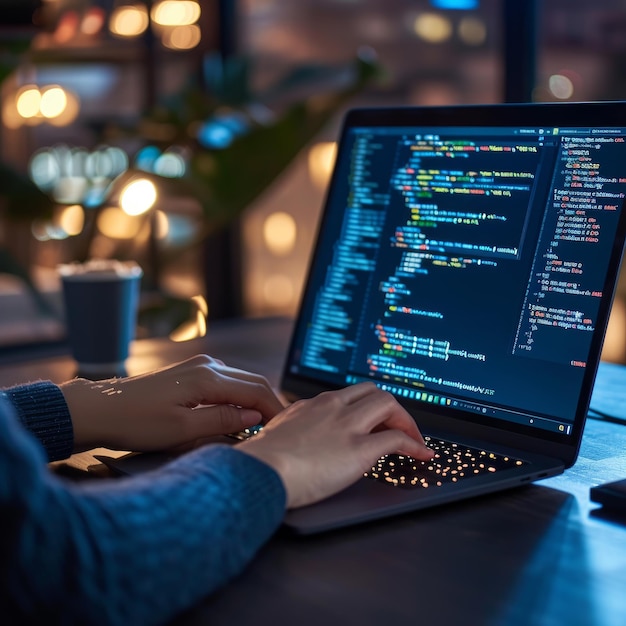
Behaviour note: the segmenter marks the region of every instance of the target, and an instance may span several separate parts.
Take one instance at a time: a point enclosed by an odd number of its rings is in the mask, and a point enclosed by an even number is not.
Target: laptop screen
[[[306,381],[321,381],[330,388],[370,380],[417,408],[453,412],[469,420],[517,427],[520,432],[541,430],[563,438],[572,434],[577,415],[586,411],[611,304],[624,238],[623,202],[626,191],[626,126],[588,126],[569,119],[557,125],[559,104],[538,106],[537,110],[551,109],[543,123],[504,119],[505,125],[492,126],[481,107],[404,111],[352,111],[346,119],[312,264],[287,362],[286,376]],[[598,124],[611,121],[596,114]]]

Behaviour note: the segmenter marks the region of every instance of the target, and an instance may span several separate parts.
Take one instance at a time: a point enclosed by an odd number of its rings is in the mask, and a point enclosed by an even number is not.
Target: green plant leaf
[[[251,59],[246,56],[234,56],[223,60],[219,54],[215,53],[204,56],[203,62],[203,73],[204,85],[202,86],[215,101],[227,106],[239,106],[252,100],[252,95],[250,87]]]
[[[212,151],[197,149],[192,158],[192,174],[198,188],[204,187],[204,193],[197,196],[203,205],[206,219],[222,223],[234,218],[255,200],[285,169],[305,146],[310,143],[321,130],[342,107],[371,80],[379,75],[379,68],[375,63],[359,58],[351,65],[342,69],[343,77],[340,89],[333,83],[333,88],[316,96],[300,100],[283,110],[271,123],[253,125],[247,132],[237,138],[225,149]],[[284,89],[293,80],[298,84],[310,73],[306,70],[301,73],[295,72],[283,85]],[[316,69],[313,73],[317,78],[321,75]]]

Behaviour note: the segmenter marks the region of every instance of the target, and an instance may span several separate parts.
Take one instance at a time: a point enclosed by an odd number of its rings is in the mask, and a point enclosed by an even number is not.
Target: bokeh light
[[[171,151],[167,151],[158,157],[153,164],[153,172],[161,176],[171,178],[179,178],[184,176],[186,171],[186,162],[182,155]]]
[[[18,113],[22,118],[27,119],[35,117],[40,114],[41,94],[38,88],[33,85],[21,87],[16,96],[16,108]]]
[[[57,127],[62,127],[67,126],[76,120],[80,111],[80,103],[78,97],[72,92],[66,90],[64,91],[65,97],[65,108],[56,116],[45,120],[51,125]]]
[[[35,153],[31,159],[29,166],[29,170],[30,176],[34,183],[41,189],[45,191],[52,189],[56,184],[60,176],[60,166],[58,161],[50,150],[45,149]]]
[[[164,26],[184,26],[194,24],[199,18],[201,14],[201,10],[200,6],[197,2],[190,0],[164,0],[152,6],[151,17],[156,24]]]
[[[197,46],[201,40],[201,28],[197,25],[193,24],[191,25],[177,26],[169,28],[162,33],[162,42],[165,47],[175,50],[189,50]]]
[[[79,26],[79,16],[77,12],[73,10],[69,10],[64,13],[60,17],[53,35],[54,41],[59,44],[64,44],[68,43],[76,36]]]
[[[336,142],[321,142],[314,145],[310,150],[308,156],[308,167],[309,175],[312,181],[319,189],[324,190],[328,185],[336,157],[337,147]]]
[[[147,145],[138,151],[134,158],[134,163],[135,167],[147,172],[154,172],[154,166],[162,151],[157,147],[153,145]]]
[[[452,25],[450,20],[446,17],[436,13],[427,12],[419,14],[413,23],[413,30],[418,37],[430,43],[441,43],[450,39],[452,32]]]
[[[78,204],[64,207],[59,217],[59,226],[66,232],[68,236],[75,236],[81,234],[84,224],[85,219],[83,207]]]
[[[263,296],[266,303],[272,307],[279,308],[288,306],[292,303],[294,296],[294,287],[292,279],[283,274],[271,274],[265,280],[263,286]]]
[[[135,216],[140,215],[150,210],[157,200],[157,191],[155,185],[149,180],[143,178],[134,180],[126,185],[122,190],[120,194],[120,206],[125,213],[130,216]]]
[[[485,22],[478,17],[466,16],[460,20],[457,28],[459,37],[465,44],[473,46],[479,46],[485,43],[487,36],[487,28]]]
[[[97,227],[100,233],[109,238],[127,240],[134,239],[139,233],[142,223],[136,216],[131,216],[118,207],[107,207],[100,212],[97,221]]]
[[[14,99],[7,98],[3,107],[3,120],[11,128],[17,128],[24,123],[31,126],[37,125],[44,121],[55,126],[65,126],[75,120],[80,110],[80,104],[77,96],[71,92],[58,85],[48,85],[41,88],[33,84],[23,86],[17,90]]]
[[[17,129],[22,125],[23,119],[17,111],[16,102],[10,98],[6,98],[2,103],[2,123],[9,129]]]
[[[68,100],[65,92],[60,86],[49,86],[41,91],[40,110],[42,116],[49,119],[60,116],[64,111],[67,105]]]
[[[279,211],[271,214],[266,218],[263,224],[263,237],[265,244],[269,251],[276,255],[281,256],[289,254],[294,248],[297,236],[297,226],[295,220],[290,214]]]
[[[149,25],[149,18],[147,8],[143,5],[124,5],[115,8],[111,14],[109,22],[109,28],[112,33],[120,37],[136,37],[145,32]]]
[[[83,17],[80,27],[82,33],[89,36],[93,36],[99,33],[103,28],[105,20],[105,11],[100,7],[94,7],[96,6],[88,8]]]
[[[562,74],[555,74],[550,76],[548,82],[549,92],[555,97],[561,100],[569,100],[574,94],[574,84],[570,78]]]
[[[170,229],[169,219],[167,214],[163,211],[157,210],[155,216],[156,216],[155,221],[153,226],[155,230],[154,234],[157,239],[164,240],[168,237]]]

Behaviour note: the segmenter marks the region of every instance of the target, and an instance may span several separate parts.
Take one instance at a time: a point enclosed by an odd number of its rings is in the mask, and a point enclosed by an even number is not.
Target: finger
[[[362,422],[370,431],[382,426],[391,429],[401,430],[425,447],[425,442],[414,419],[410,415],[397,401],[391,394],[375,388],[372,392],[361,397],[351,405],[350,409],[358,414],[362,413]]]
[[[216,387],[208,390],[212,404],[230,404],[246,408],[256,409],[260,412],[265,420],[270,419],[283,410],[284,406],[272,390],[263,383],[254,380],[250,381],[223,375],[217,371],[218,381]]]
[[[199,439],[213,435],[234,433],[259,424],[262,418],[261,413],[255,410],[243,409],[228,405],[218,405],[207,407],[201,407],[190,411],[186,419],[185,432],[185,438],[190,440]]]
[[[262,384],[266,386],[269,390],[271,388],[266,378],[257,373],[244,370],[227,365],[222,362],[217,362],[219,363],[212,368],[223,374],[240,380]]]
[[[319,394],[318,398],[327,400],[340,401],[347,405],[352,404],[377,392],[380,391],[374,383],[370,382],[365,382],[356,384],[350,385],[343,388],[336,390]]]
[[[382,427],[401,430],[425,447],[425,442],[415,421],[397,401],[393,395],[379,389],[374,383],[367,382],[349,386],[336,391],[321,394],[317,397],[322,401],[341,402],[346,405],[346,410],[352,414],[368,432]]]
[[[381,457],[387,454],[397,453],[412,457],[416,459],[426,461],[432,459],[434,452],[429,448],[423,446],[405,433],[398,430],[385,430],[367,435],[364,439],[363,446],[366,453],[367,462],[371,466]]]
[[[175,367],[170,369],[169,376],[174,379],[178,401],[184,406],[223,404],[229,404],[260,410],[266,420],[285,408],[263,376],[221,364],[218,360],[206,355],[197,355]],[[183,385],[183,379],[189,381]],[[194,390],[190,396],[190,389]]]
[[[264,386],[272,395],[276,395],[268,380],[263,376],[257,373],[230,366],[218,360],[214,359],[218,365],[213,367],[214,370],[223,375],[239,380]],[[281,409],[283,407],[281,402]]]
[[[190,378],[191,381],[195,380],[198,384],[194,386],[202,397],[196,399],[198,404],[213,404],[215,400],[215,390],[210,384],[216,382],[215,377],[218,376],[219,382],[223,383],[226,377],[264,387],[263,397],[270,399],[272,415],[284,408],[266,378],[258,374],[226,365],[223,361],[205,354],[199,354],[169,368],[169,375],[177,379],[175,384],[180,385],[180,378]],[[179,386],[180,393],[184,395],[188,393],[188,389],[184,386]],[[231,403],[240,404],[235,402]]]

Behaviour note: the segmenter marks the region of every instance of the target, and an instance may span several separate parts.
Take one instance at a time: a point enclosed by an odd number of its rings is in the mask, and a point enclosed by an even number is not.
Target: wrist
[[[75,451],[85,450],[102,444],[102,434],[98,432],[97,428],[100,421],[97,417],[97,405],[94,401],[92,387],[94,382],[81,378],[77,378],[61,384],[59,387],[65,399],[73,425],[74,433],[74,445]]]
[[[236,449],[264,464],[270,468],[277,474],[280,479],[286,494],[286,504],[287,508],[292,508],[292,497],[289,478],[289,471],[287,467],[287,463],[286,454],[274,451],[271,445],[266,445],[261,436],[257,434],[255,437],[237,445]]]
[[[49,381],[41,381],[33,383],[15,386],[4,390],[4,394],[10,401],[16,410],[17,416],[22,425],[28,430],[39,440],[46,450],[49,460],[57,460],[69,457],[73,451],[74,438],[73,425],[66,401],[58,386]]]

